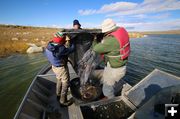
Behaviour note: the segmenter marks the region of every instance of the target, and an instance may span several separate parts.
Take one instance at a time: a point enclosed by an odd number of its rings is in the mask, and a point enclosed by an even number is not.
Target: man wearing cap
[[[61,32],[57,32],[54,36],[54,38],[48,44],[46,49],[45,50],[46,57],[47,57],[49,61],[52,65],[52,69],[53,71],[56,75],[57,80],[56,89],[57,98],[59,101],[61,106],[67,106],[71,104],[72,103],[71,101],[67,101],[67,95],[69,84],[69,73],[67,63],[68,59],[68,55],[73,52],[74,48],[74,46],[71,42],[69,46],[66,46],[66,41],[70,39]]]
[[[81,25],[77,19],[76,18],[73,22],[73,29],[77,30],[78,29],[82,29],[81,26]]]
[[[130,46],[129,37],[127,31],[122,27],[117,27],[115,22],[111,19],[107,19],[105,20],[104,20],[101,27],[102,27],[102,31],[105,35],[105,36],[101,42],[102,43],[97,43],[96,39],[95,41],[94,39],[93,45],[93,49],[95,52],[100,54],[104,56],[104,60],[106,65],[104,70],[103,73],[102,79],[103,85],[103,93],[106,98],[113,98],[115,95],[115,89],[117,89],[118,88],[116,84],[125,76],[126,70],[126,66],[130,52]]]

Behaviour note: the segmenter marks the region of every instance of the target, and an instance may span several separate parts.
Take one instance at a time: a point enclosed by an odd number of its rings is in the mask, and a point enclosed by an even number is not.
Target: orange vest
[[[130,54],[130,43],[128,33],[123,27],[120,27],[120,28],[110,34],[111,35],[115,37],[118,41],[120,46],[120,55],[122,60],[126,59]]]

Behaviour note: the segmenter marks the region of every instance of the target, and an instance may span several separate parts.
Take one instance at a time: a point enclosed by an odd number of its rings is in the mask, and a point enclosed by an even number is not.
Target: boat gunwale
[[[41,75],[47,73],[51,68],[51,66],[49,62],[47,65],[43,66],[43,68],[36,74],[31,83],[23,98],[18,108],[18,109],[15,114],[13,119],[18,119],[22,110],[22,109],[29,94],[35,82],[39,76],[37,75]]]

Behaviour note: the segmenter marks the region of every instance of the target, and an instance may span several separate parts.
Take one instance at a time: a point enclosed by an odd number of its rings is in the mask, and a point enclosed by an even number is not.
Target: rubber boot
[[[68,83],[67,82],[63,82],[62,85],[62,89],[60,99],[60,105],[63,107],[70,106],[73,102],[73,100],[67,100],[68,87]]]
[[[61,80],[58,79],[57,82],[56,87],[56,91],[57,99],[59,102],[60,98],[62,89],[62,84]]]
[[[67,100],[67,94],[66,96],[62,95],[61,94],[60,105],[62,107],[66,107],[72,105],[74,101],[73,101],[72,97],[70,100]]]

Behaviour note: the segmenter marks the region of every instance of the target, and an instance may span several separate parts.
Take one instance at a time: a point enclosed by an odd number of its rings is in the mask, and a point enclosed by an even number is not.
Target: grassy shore
[[[3,57],[8,56],[14,53],[25,53],[29,46],[26,44],[31,43],[35,44],[38,46],[45,46],[50,39],[52,38],[53,34],[59,30],[61,29],[54,28],[36,27],[25,26],[9,25],[0,25],[0,57]],[[136,36],[132,33],[130,33],[131,38]]]
[[[0,41],[0,57],[3,57],[9,55],[13,53],[25,53],[28,47],[29,46],[25,43],[27,42],[20,41],[22,42],[18,41],[13,41],[7,40],[4,42],[5,41]]]
[[[180,34],[180,30],[172,30],[170,31],[156,31],[146,32],[142,32],[142,34],[150,35],[153,34]]]
[[[5,25],[0,25],[0,57],[8,56],[9,55],[13,53],[26,53],[27,48],[30,47],[26,44],[31,43],[33,43],[39,46],[40,46],[46,43],[52,38],[53,34],[54,33],[58,31],[58,29],[52,28],[34,27],[21,26]]]
[[[54,28],[38,27],[25,26],[11,25],[0,25],[0,57],[2,57],[10,55],[14,53],[26,53],[27,48],[30,47],[26,44],[31,43],[33,43],[37,45],[38,46],[45,46],[50,39],[52,38],[53,34],[57,32],[57,31],[61,29]],[[145,34],[175,34],[180,34],[180,30],[176,30],[178,31],[156,32],[129,32],[130,39],[131,38],[139,38],[144,37]]]
[[[130,32],[128,33],[130,38],[140,38],[144,37],[145,34],[138,32]]]

